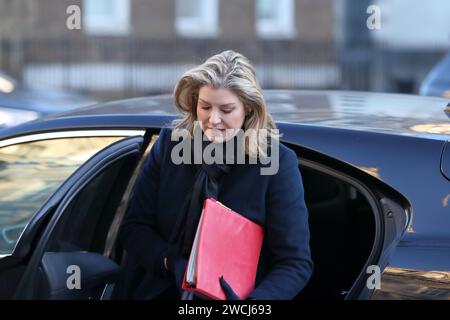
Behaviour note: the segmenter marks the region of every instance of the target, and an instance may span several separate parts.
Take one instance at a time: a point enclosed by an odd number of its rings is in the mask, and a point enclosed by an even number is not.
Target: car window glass
[[[36,141],[7,146],[0,149],[0,256],[11,253],[23,229],[33,215],[68,177],[82,164],[98,151],[123,137],[72,137],[70,138]]]
[[[70,252],[77,251],[103,253],[108,232],[127,185],[136,165],[136,156],[128,156],[117,161],[101,172],[81,189],[65,209],[55,228],[52,232],[52,236],[47,244],[46,251],[57,252]]]

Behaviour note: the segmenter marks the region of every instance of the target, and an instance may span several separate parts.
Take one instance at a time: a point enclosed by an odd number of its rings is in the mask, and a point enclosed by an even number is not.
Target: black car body
[[[321,91],[266,91],[265,96],[270,111],[277,122],[284,143],[297,152],[303,179],[311,232],[311,248],[315,267],[313,275],[305,290],[298,295],[298,299],[373,299],[450,298],[450,121],[446,99],[408,95]],[[4,255],[0,262],[0,297],[5,298],[107,299],[116,297],[120,287],[120,265],[126,256],[114,241],[140,164],[154,141],[160,128],[177,118],[170,95],[118,101],[80,109],[0,131],[0,209],[2,213],[0,247]],[[70,290],[67,281],[73,266],[79,266],[83,273],[80,290]]]

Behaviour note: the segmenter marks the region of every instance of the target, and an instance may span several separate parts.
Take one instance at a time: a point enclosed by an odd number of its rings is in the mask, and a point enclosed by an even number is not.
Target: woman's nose
[[[210,123],[215,125],[220,123],[221,121],[220,114],[216,111],[212,111],[210,115],[209,122],[210,120]]]

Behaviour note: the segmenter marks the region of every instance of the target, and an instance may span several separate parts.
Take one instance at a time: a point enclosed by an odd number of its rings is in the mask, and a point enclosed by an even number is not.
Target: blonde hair
[[[208,86],[216,89],[223,88],[228,89],[238,96],[244,107],[246,116],[244,121],[243,128],[246,133],[248,129],[255,129],[250,131],[254,133],[262,131],[259,129],[266,129],[270,139],[279,139],[276,126],[271,116],[267,111],[265,101],[253,67],[248,59],[241,54],[231,50],[227,50],[211,57],[202,64],[184,73],[179,80],[176,85],[173,92],[175,105],[178,110],[182,115],[182,119],[175,122],[175,129],[185,128],[193,136],[194,124],[197,118],[197,105],[199,93],[199,89],[203,86]],[[267,139],[257,139],[256,134],[245,135],[245,152],[254,158],[260,155],[266,156],[267,145],[271,142]]]

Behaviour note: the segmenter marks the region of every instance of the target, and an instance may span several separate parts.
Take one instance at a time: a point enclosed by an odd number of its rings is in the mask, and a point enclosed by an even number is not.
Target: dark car
[[[419,89],[419,93],[422,95],[433,96],[439,96],[443,97],[450,98],[450,53],[448,53],[429,73],[425,79],[422,83]]]
[[[369,299],[450,298],[450,125],[446,99],[408,95],[321,91],[265,91],[265,97],[282,135],[282,142],[297,152],[304,185],[311,232],[311,248],[315,269],[307,287],[298,295],[297,299]],[[169,125],[177,116],[170,96],[156,96],[101,104],[53,116],[0,131],[0,249],[3,256],[0,260],[0,299],[110,299],[120,296],[121,267],[126,261],[126,254],[116,243],[117,234],[139,167],[155,140],[161,127]],[[81,272],[79,288],[75,278],[77,267]]]
[[[36,119],[40,117],[54,113],[62,112],[81,107],[94,104],[95,101],[79,93],[59,90],[45,90],[33,89],[22,86],[14,79],[0,71],[0,128],[9,126],[13,126],[18,124]]]

